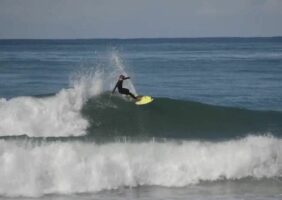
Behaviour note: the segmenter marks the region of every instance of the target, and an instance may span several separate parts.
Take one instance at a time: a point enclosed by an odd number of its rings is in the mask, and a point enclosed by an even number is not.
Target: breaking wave
[[[170,141],[160,142],[123,143],[119,142],[102,144],[77,141],[63,141],[39,143],[11,141],[0,140],[0,195],[9,196],[41,196],[47,194],[62,194],[85,193],[116,189],[122,187],[135,187],[145,185],[150,186],[181,187],[199,183],[203,181],[233,180],[249,178],[259,179],[264,178],[282,178],[282,140],[273,137],[263,136],[249,136],[243,139],[220,142],[182,141],[174,142]]]

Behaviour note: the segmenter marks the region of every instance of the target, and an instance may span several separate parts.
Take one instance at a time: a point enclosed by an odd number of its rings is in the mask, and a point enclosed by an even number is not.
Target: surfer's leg
[[[129,91],[128,95],[130,95],[133,99],[137,99],[137,97],[136,97],[131,93]]]
[[[127,95],[130,95],[133,99],[137,99],[137,97],[136,97],[126,88],[121,88],[123,89],[119,90],[119,93]]]
[[[128,89],[124,88],[123,88],[119,90],[119,93],[122,94],[129,95],[129,93],[130,93]]]

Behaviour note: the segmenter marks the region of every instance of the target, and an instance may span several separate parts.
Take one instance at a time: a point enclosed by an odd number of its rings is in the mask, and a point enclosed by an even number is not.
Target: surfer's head
[[[125,78],[125,76],[124,75],[120,75],[119,78],[121,80]]]

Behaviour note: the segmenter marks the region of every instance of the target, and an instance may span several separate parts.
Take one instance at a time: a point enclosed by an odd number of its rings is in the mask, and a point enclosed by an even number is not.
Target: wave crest
[[[80,111],[83,105],[87,100],[89,98],[97,95],[102,92],[102,87],[103,73],[99,72],[94,72],[96,73],[86,75],[74,80],[72,88],[67,89],[63,89],[59,92],[56,95],[42,98],[32,97],[18,97],[10,99],[11,100],[2,99],[0,103],[0,136],[15,135],[26,135],[34,137],[61,136],[76,136],[85,134],[85,130],[88,126],[88,121],[82,117]]]

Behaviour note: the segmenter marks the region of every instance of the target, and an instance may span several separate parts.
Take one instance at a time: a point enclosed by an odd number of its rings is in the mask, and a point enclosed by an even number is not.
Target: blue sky
[[[129,38],[164,37],[209,37],[232,36],[282,36],[282,0],[0,0],[0,39],[15,38]]]

